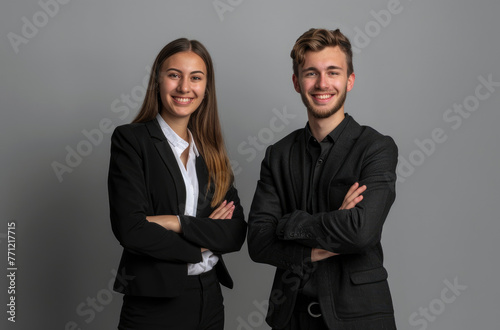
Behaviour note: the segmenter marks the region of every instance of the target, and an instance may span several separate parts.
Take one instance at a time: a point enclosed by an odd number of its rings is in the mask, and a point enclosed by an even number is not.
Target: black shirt
[[[324,165],[335,143],[339,138],[351,117],[347,113],[341,123],[319,143],[313,135],[307,122],[305,129],[306,147],[306,152],[304,162],[304,175],[308,179],[304,187],[304,193],[307,194],[307,207],[306,211],[310,214],[313,214],[325,211],[326,210],[320,210],[317,195],[325,192],[318,191],[319,181],[322,174]],[[315,282],[314,272],[309,279],[305,278],[301,286],[303,295],[317,297],[317,286]]]

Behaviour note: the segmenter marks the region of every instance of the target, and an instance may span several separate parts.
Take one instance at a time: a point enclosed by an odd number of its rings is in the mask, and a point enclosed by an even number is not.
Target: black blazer
[[[225,197],[228,201],[234,201],[236,207],[231,220],[218,220],[207,218],[214,209],[209,205],[213,195],[213,184],[207,193],[208,173],[205,163],[200,155],[196,160],[196,166],[199,184],[199,196],[196,217],[184,216],[186,190],[182,176],[173,152],[156,119],[148,122],[124,125],[116,128],[112,136],[111,153],[108,184],[110,215],[113,232],[124,249],[114,287],[116,291],[130,295],[160,297],[171,297],[179,295],[183,290],[187,274],[187,263],[199,263],[202,259],[200,247],[208,248],[220,258],[215,268],[220,283],[232,289],[233,282],[224,264],[222,254],[239,250],[244,242],[246,231],[246,224],[237,191],[234,187],[230,188]],[[180,215],[182,234],[167,230],[158,224],[146,221],[146,215]]]
[[[392,301],[387,281],[387,273],[383,265],[383,254],[380,242],[382,227],[395,197],[397,147],[391,138],[380,134],[369,127],[361,126],[346,114],[348,122],[325,162],[317,194],[322,212],[311,214],[306,213],[307,197],[302,188],[305,179],[304,162],[306,147],[304,129],[297,130],[267,149],[249,217],[248,245],[251,258],[257,262],[266,263],[277,267],[266,321],[274,328],[280,329],[286,325],[292,313],[300,283],[314,271],[317,279],[320,305],[327,325],[333,329],[395,329]],[[367,185],[363,200],[350,210],[338,210],[350,186],[356,182]],[[313,246],[342,254],[314,263],[310,262],[311,250]]]

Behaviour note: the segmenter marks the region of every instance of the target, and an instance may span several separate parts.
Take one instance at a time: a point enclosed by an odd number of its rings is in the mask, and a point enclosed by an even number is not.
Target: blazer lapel
[[[210,204],[212,199],[213,181],[208,188],[208,176],[209,178],[208,170],[203,158],[200,154],[196,159],[196,169],[199,189],[198,193],[197,210],[197,216],[202,217],[207,217],[211,212],[211,206]]]
[[[361,126],[350,116],[349,121],[335,143],[326,160],[325,164],[320,181],[319,191],[323,192],[327,192],[329,191],[328,187],[345,161],[348,154],[355,142],[361,133]],[[328,194],[323,195],[329,200]]]
[[[302,210],[307,210],[307,194],[304,194],[303,188],[304,184],[304,180],[308,180],[305,174],[305,163],[306,149],[304,131],[302,130],[300,134],[298,134],[291,148],[290,154],[289,165],[289,170],[291,175],[291,179],[295,200],[294,198],[295,203],[294,207]]]
[[[186,193],[185,186],[180,169],[179,169],[177,161],[168,141],[162,131],[156,119],[155,119],[145,123],[155,146],[163,162],[173,179],[175,186],[175,190],[179,201],[185,201],[186,197]],[[179,214],[184,214],[185,210],[184,202],[179,203]]]

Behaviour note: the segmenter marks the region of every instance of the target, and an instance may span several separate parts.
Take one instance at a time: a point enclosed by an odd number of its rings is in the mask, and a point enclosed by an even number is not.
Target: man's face
[[[315,118],[327,118],[342,110],[343,114],[343,107],[347,92],[351,90],[353,86],[355,78],[354,72],[349,77],[347,74],[347,63],[345,55],[338,46],[334,47],[329,47],[317,52],[309,51],[305,53],[305,59],[303,64],[298,67],[298,77],[294,74],[292,78],[294,85],[296,91],[301,94],[301,98],[309,113]]]

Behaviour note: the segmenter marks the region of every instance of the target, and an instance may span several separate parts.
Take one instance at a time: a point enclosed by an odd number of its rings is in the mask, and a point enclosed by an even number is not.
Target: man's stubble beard
[[[314,107],[305,96],[302,92],[301,97],[303,102],[307,109],[308,113],[310,113],[314,118],[319,119],[329,118],[339,111],[343,106],[345,102],[347,94],[347,86],[346,86],[343,93],[337,101],[332,107],[332,108],[325,112],[320,112],[315,110]]]

